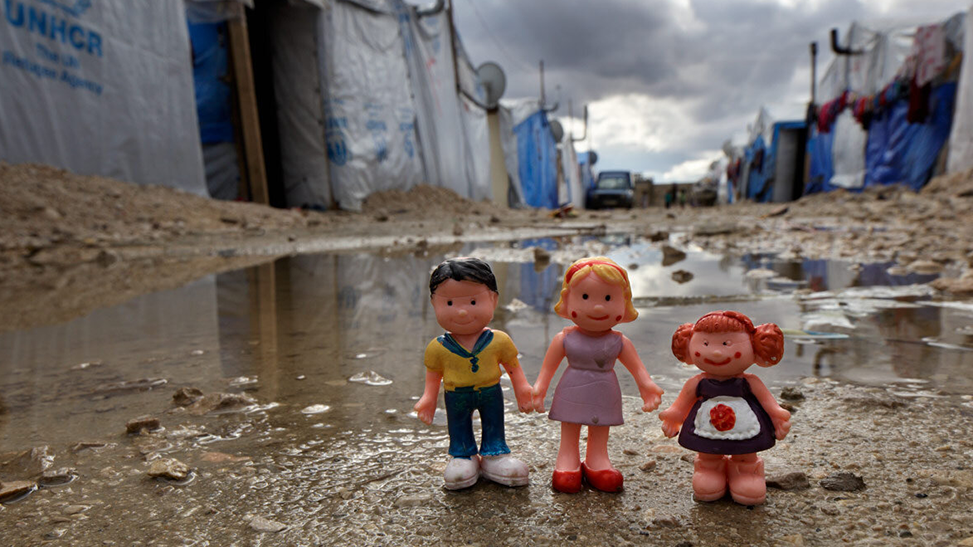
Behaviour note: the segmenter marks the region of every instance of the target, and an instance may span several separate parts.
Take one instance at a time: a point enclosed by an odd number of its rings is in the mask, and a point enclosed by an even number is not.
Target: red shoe
[[[564,493],[576,493],[580,491],[582,487],[582,471],[581,468],[571,471],[554,470],[552,480],[552,486],[554,490]]]
[[[587,467],[585,463],[581,465],[584,477],[593,488],[605,492],[617,492],[621,490],[623,486],[623,475],[617,469],[611,468],[600,470],[593,470]]]

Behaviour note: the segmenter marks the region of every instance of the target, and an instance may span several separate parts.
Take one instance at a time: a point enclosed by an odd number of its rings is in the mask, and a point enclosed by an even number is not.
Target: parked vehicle
[[[618,207],[625,208],[632,208],[634,199],[634,186],[631,171],[604,171],[599,174],[594,187],[587,192],[586,199],[586,209],[592,209]]]

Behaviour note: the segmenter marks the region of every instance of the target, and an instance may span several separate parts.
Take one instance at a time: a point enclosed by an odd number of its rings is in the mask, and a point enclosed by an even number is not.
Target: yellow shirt
[[[443,335],[431,341],[426,348],[424,360],[427,370],[443,374],[445,390],[452,391],[458,388],[471,387],[478,389],[492,386],[498,383],[502,372],[500,368],[501,364],[511,367],[519,366],[517,349],[508,335],[501,331],[489,329],[483,333],[471,352],[460,346],[450,337]]]

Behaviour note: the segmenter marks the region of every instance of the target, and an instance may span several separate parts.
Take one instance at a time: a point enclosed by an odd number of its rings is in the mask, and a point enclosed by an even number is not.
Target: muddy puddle
[[[22,487],[0,506],[0,544],[274,545],[279,544],[665,544],[832,544],[838,541],[949,545],[973,535],[969,511],[973,474],[968,469],[973,391],[973,303],[941,300],[926,284],[937,276],[899,273],[889,264],[779,259],[770,255],[718,256],[684,245],[625,236],[575,237],[466,245],[441,252],[395,255],[346,253],[287,257],[251,268],[205,277],[177,289],[144,295],[64,324],[0,333],[0,482]],[[619,327],[634,343],[669,405],[694,369],[677,363],[668,348],[674,328],[713,309],[735,309],[786,330],[786,353],[781,365],[757,372],[775,393],[790,389],[794,428],[790,437],[765,454],[769,473],[798,472],[810,480],[810,489],[771,489],[766,506],[747,509],[727,500],[705,505],[692,501],[689,485],[692,467],[681,447],[661,435],[657,413],[638,413],[635,383],[620,371],[627,424],[613,429],[609,450],[628,482],[619,496],[586,491],[572,497],[551,492],[550,477],[558,440],[557,427],[542,414],[518,415],[506,377],[508,443],[533,469],[529,488],[508,489],[484,482],[465,492],[446,492],[441,487],[447,441],[442,401],[431,428],[420,423],[411,409],[423,388],[422,352],[441,331],[427,297],[428,272],[447,255],[476,255],[493,263],[502,298],[493,326],[512,334],[530,382],[536,378],[547,344],[567,323],[552,313],[565,265],[584,255],[606,254],[629,269],[640,319]],[[836,492],[818,487],[820,481],[841,470],[865,477],[865,491]]]

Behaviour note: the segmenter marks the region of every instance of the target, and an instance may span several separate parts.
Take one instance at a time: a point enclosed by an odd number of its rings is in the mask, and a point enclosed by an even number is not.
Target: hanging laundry
[[[942,26],[936,25],[921,26],[916,31],[913,48],[913,52],[916,57],[916,80],[919,87],[926,85],[939,75],[946,68],[945,41],[945,36]]]
[[[909,105],[907,115],[907,121],[910,123],[925,123],[929,116],[930,111],[929,107],[930,95],[932,84],[928,82],[923,85],[919,85],[917,79],[913,79],[910,83],[909,92]]]

